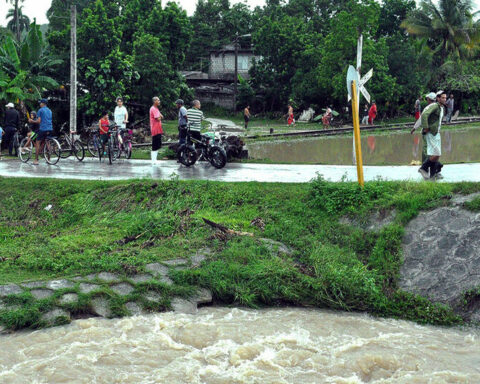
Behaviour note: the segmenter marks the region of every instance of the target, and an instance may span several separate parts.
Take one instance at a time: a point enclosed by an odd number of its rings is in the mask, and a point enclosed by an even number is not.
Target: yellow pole
[[[361,145],[360,129],[359,112],[357,97],[357,93],[356,82],[352,80],[352,106],[353,122],[354,130],[355,146],[356,158],[357,170],[358,182],[361,187],[364,187],[363,162],[362,158]]]

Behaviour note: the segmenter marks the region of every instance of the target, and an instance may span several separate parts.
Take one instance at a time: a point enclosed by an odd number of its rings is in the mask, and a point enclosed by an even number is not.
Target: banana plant
[[[60,64],[62,60],[58,60],[49,58],[45,51],[45,47],[40,29],[34,21],[31,25],[28,33],[20,44],[17,44],[11,36],[7,36],[4,42],[0,47],[0,100],[8,102],[15,102],[20,103],[22,111],[26,111],[25,103],[29,104],[33,104],[40,98],[43,91],[58,87],[58,83],[52,77],[48,76],[56,65]]]

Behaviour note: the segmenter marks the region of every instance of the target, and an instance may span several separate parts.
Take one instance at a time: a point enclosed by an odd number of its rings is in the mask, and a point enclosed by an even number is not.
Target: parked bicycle
[[[83,145],[75,136],[76,132],[70,131],[67,123],[63,123],[61,130],[62,135],[58,140],[61,146],[61,157],[65,159],[72,155],[76,157],[78,161],[83,161],[85,154],[85,150]]]
[[[130,159],[132,155],[132,144],[133,134],[132,130],[115,126],[118,129],[117,134],[118,150],[117,154],[117,158],[120,158],[123,153],[126,159]]]
[[[87,141],[87,147],[88,151],[92,157],[97,157],[101,160],[103,153],[103,151],[99,152],[99,151],[102,147],[99,136],[99,130],[97,126],[93,126],[88,129],[89,135],[89,137]]]
[[[114,123],[109,126],[108,134],[107,132],[108,138],[107,142],[105,146],[105,151],[107,156],[109,160],[109,164],[111,164],[116,160],[119,158],[119,151],[118,132],[117,125]]]
[[[227,156],[225,150],[221,146],[216,144],[212,138],[208,135],[203,134],[197,135],[192,133],[189,126],[187,126],[186,143],[180,146],[177,151],[177,157],[180,163],[188,167],[196,163],[197,160],[205,160],[210,162],[217,169],[223,168],[227,162]]]

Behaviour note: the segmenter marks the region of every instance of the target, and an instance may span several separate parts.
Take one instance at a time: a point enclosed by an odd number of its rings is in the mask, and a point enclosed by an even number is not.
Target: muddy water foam
[[[0,383],[210,383],[214,384],[252,383],[480,383],[480,333],[478,329],[459,330],[420,326],[409,322],[373,319],[365,315],[348,314],[326,311],[295,309],[247,310],[219,308],[204,308],[196,315],[182,315],[169,313],[112,320],[89,319],[76,321],[68,326],[28,333],[0,336]]]

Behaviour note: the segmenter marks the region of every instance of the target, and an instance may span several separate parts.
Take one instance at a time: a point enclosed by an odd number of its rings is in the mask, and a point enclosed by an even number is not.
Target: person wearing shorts
[[[162,122],[163,116],[159,109],[160,104],[160,100],[157,96],[152,99],[152,106],[149,113],[150,120],[150,124],[152,139],[152,146],[151,157],[152,165],[157,165],[157,160],[158,152],[161,148],[162,144],[162,133],[163,135]]]
[[[37,112],[37,118],[34,120],[28,121],[32,124],[39,124],[39,128],[35,143],[36,151],[35,156],[36,158],[32,165],[38,165],[38,157],[40,152],[42,151],[45,144],[45,140],[51,135],[53,131],[52,116],[52,111],[47,107],[48,99],[41,99],[39,102],[40,108]]]
[[[445,91],[439,91],[436,95],[436,102],[427,107],[424,111],[421,117],[423,130],[426,134],[427,150],[427,158],[420,168],[419,173],[426,179],[440,179],[444,177],[440,173],[443,166],[439,161],[441,154],[441,137],[440,133],[447,97]]]
[[[109,119],[109,115],[107,111],[106,111],[102,113],[102,117],[99,121],[99,139],[102,146],[102,152],[105,153],[105,147],[108,141],[108,135],[110,123]]]
[[[250,111],[250,107],[248,104],[244,110],[244,116],[245,130],[249,129],[248,128],[248,126],[251,116]]]

